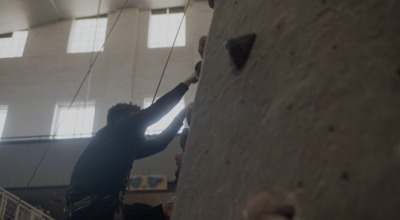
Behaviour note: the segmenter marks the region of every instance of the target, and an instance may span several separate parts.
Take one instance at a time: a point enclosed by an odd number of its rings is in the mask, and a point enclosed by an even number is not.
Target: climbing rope
[[[165,64],[159,81],[153,98],[152,103],[153,104],[155,100],[161,83],[163,78],[168,64],[173,50],[175,46],[176,41],[185,17],[187,12],[187,10],[191,0],[188,0],[187,4],[184,10],[184,12],[181,21],[176,34],[168,56]]]
[[[93,62],[93,58],[95,53],[95,47],[96,43],[98,26],[100,14],[100,11],[102,0],[99,0],[98,9],[97,11],[96,22],[94,33],[94,38],[92,46],[92,50],[90,60],[90,64]],[[86,97],[84,105],[84,111],[86,111],[87,104],[89,100],[89,96],[91,85],[92,71],[89,71],[89,74],[87,86]],[[83,122],[82,125],[80,126],[83,126]]]
[[[69,105],[66,114],[69,112],[79,93],[86,80],[90,74],[93,67],[96,62],[99,55],[104,48],[105,44],[106,43],[114,28],[122,13],[127,6],[127,4],[129,0],[126,0],[116,19],[113,24],[108,33],[102,46],[93,59],[93,54],[92,52],[91,63],[87,72],[74,96]],[[42,163],[50,148],[59,129],[63,123],[65,119],[65,117],[64,117],[56,128],[54,134],[53,132],[52,138],[50,141],[41,157],[32,174],[22,193],[22,194],[19,198],[14,210],[12,211],[14,217],[15,215],[18,207],[21,202],[22,199],[26,196],[27,190],[29,187],[40,166]],[[99,0],[99,2],[97,18],[99,17],[101,0]]]
[[[69,112],[76,99],[84,84],[89,76],[88,90],[87,90],[85,106],[88,101],[89,92],[90,86],[90,82],[91,72],[101,52],[104,48],[106,43],[110,36],[116,24],[125,8],[127,7],[129,0],[126,0],[123,6],[114,22],[106,36],[105,40],[103,44],[100,49],[94,57],[94,43],[93,46],[93,50],[91,56],[91,60],[89,68],[80,84],[71,101],[68,107],[66,115]],[[19,198],[14,210],[12,212],[14,217],[15,216],[17,209],[20,204],[22,199],[26,196],[27,191],[32,181],[44,159],[53,143],[54,139],[57,134],[59,129],[65,120],[65,116],[57,126],[55,130],[49,143],[45,149],[40,159],[28,181],[23,191],[21,196]],[[172,45],[168,56],[162,73],[156,89],[152,103],[154,103],[157,94],[163,78],[176,42],[179,33],[185,17],[187,12],[187,10],[191,0],[188,0],[186,7],[185,7],[183,15]],[[97,31],[97,24],[100,12],[101,0],[99,1],[96,24],[96,29]],[[95,35],[96,38],[96,31]]]

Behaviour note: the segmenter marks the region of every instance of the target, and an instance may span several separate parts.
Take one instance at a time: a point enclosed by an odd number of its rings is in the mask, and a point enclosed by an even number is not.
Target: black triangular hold
[[[256,34],[255,33],[251,33],[227,40],[225,44],[225,48],[230,58],[230,62],[232,66],[235,70],[241,70],[243,69],[246,62],[252,49],[252,47],[256,38]]]
[[[208,0],[209,6],[214,9],[214,0]]]

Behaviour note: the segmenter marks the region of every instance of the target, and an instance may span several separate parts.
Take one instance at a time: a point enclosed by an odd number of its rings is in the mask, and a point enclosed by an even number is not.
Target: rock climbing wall
[[[178,187],[173,219],[198,220],[281,219],[309,220],[400,219],[400,205],[400,0],[335,1],[323,0],[290,1],[284,0],[215,0],[214,16],[207,41],[188,143]],[[256,37],[247,61],[240,69],[233,68],[224,46],[227,40],[255,32]]]

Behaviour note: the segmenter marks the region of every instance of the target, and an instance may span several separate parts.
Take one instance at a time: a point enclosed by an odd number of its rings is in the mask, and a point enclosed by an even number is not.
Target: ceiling
[[[172,7],[182,6],[186,5],[188,0],[4,0],[0,0],[0,35],[44,25],[68,19],[85,17],[96,16],[98,12],[98,7],[100,2],[100,14],[106,14],[111,13],[123,8],[126,1],[128,1],[127,7],[133,7],[141,9],[152,9]],[[204,1],[206,0],[191,0],[193,2]]]

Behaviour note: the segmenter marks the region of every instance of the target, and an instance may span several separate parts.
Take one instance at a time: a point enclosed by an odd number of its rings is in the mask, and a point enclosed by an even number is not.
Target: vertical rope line
[[[166,69],[168,64],[173,50],[175,46],[176,41],[182,25],[187,12],[188,7],[191,0],[188,0],[187,4],[186,6],[177,32],[168,56],[162,73],[156,89],[156,91],[153,98],[152,103],[153,104],[157,95],[160,85],[165,74]]]
[[[27,190],[29,187],[31,183],[39,168],[48,152],[51,146],[54,141],[54,137],[56,136],[59,129],[65,119],[65,117],[64,117],[61,122],[56,128],[51,140],[50,141],[40,159],[34,170],[34,171],[24,189],[22,194],[19,198],[12,215],[15,216],[17,209],[17,208],[20,204],[22,199],[26,196]],[[70,103],[66,114],[69,112],[76,98],[80,91],[90,72],[96,62],[98,57],[100,53],[103,49],[116,24],[125,8],[127,7],[127,4],[129,0],[126,0],[123,7],[117,17],[106,37],[104,42],[100,50],[96,55],[87,72],[79,87]]]
[[[102,1],[100,0],[98,0],[98,8],[97,12],[95,28],[94,33],[94,38],[92,46],[92,51],[90,59],[90,65],[93,61],[93,59],[95,51],[95,47],[96,43],[98,26],[100,14],[101,5]],[[84,121],[85,119],[87,105],[89,101],[89,95],[91,87],[92,71],[92,69],[89,73],[89,75],[87,85],[86,98],[84,104],[83,116],[82,117]],[[82,134],[84,123],[81,123],[80,129]],[[79,136],[82,137],[82,135]]]
[[[134,40],[135,38],[134,47],[132,48],[133,52],[132,69],[130,93],[130,102],[133,102],[134,96],[135,82],[136,70],[137,49],[138,37],[138,31],[139,13],[136,13],[135,20],[134,18],[135,22],[133,26],[133,30],[135,34]]]
[[[94,36],[94,40],[92,46],[92,51],[90,59],[90,65],[93,61],[94,53],[95,53],[95,49],[97,34],[99,19],[100,10],[101,6],[101,0],[97,1],[99,2],[98,7],[96,21]],[[86,108],[86,103],[88,102],[90,89],[91,82],[92,70],[90,70],[89,73],[88,85],[87,90],[85,106]]]

